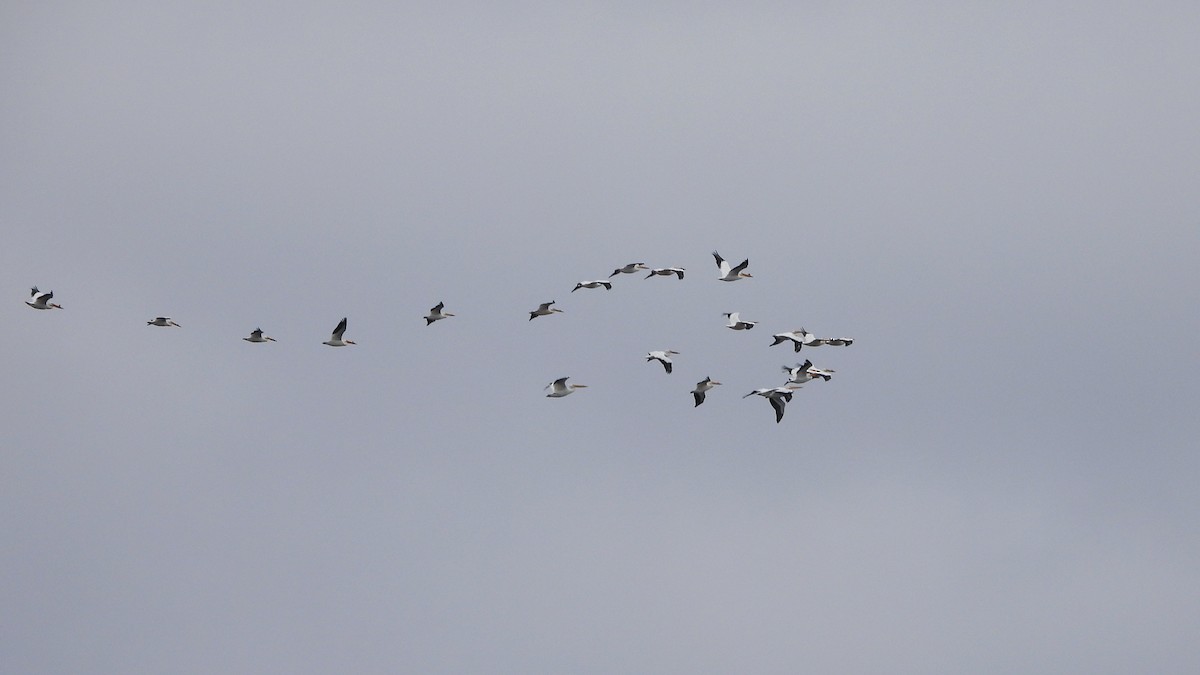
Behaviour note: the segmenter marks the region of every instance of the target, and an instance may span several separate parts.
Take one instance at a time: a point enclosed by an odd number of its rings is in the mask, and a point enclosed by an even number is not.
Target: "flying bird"
[[[529,321],[540,316],[545,316],[554,313],[561,313],[564,311],[556,308],[551,309],[551,305],[555,304],[556,301],[548,301],[550,302],[541,303],[536,310],[529,312],[530,316]]]
[[[449,317],[456,316],[453,313],[443,312],[444,302],[440,302],[430,310],[430,314],[424,317],[427,323],[427,327],[436,321]]]
[[[785,384],[802,384],[811,380],[818,378],[829,381],[835,371],[830,369],[820,369],[813,367],[811,360],[807,360],[802,364],[797,364],[791,367],[783,366],[782,369],[789,377],[789,381]]]
[[[601,280],[597,280],[595,281],[578,282],[571,292],[575,292],[581,288],[595,289],[596,288],[603,287],[607,290],[611,290],[612,286],[612,282]]]
[[[30,299],[24,302],[32,308],[41,310],[54,309],[63,309],[60,305],[49,302],[53,297],[53,292],[49,291],[42,294],[36,286],[31,289]]]
[[[274,338],[263,335],[263,332],[261,328],[256,328],[250,335],[249,337],[244,337],[243,340],[255,343],[261,343],[269,341],[276,341]]]
[[[798,385],[809,381],[814,378],[809,372],[809,368],[813,367],[811,360],[807,360],[802,364],[796,364],[794,367],[782,366],[782,371],[789,375],[789,381],[785,384],[794,384]]]
[[[719,270],[719,280],[726,281],[736,281],[743,278],[750,278],[753,276],[744,271],[748,265],[749,261],[748,258],[738,265],[733,267],[715,251],[712,252]]]
[[[710,377],[706,377],[705,379],[697,383],[696,388],[691,392],[695,400],[695,408],[704,402],[707,391],[722,383],[714,380]]]
[[[159,317],[147,322],[147,325],[166,327],[170,326],[175,327],[180,327],[180,325],[168,317]]]
[[[543,389],[551,389],[551,393],[545,395],[548,397],[559,398],[567,396],[573,393],[578,388],[586,388],[588,385],[578,384],[567,385],[566,381],[570,376],[560,378],[550,383]]]
[[[810,367],[807,372],[814,377],[821,377],[823,380],[828,381],[832,379],[832,375],[835,371],[832,369],[821,369],[813,367]]]
[[[332,333],[330,340],[323,342],[323,344],[335,347],[338,347],[357,344],[353,341],[343,339],[343,335],[347,327],[347,318],[343,318],[339,323]]]
[[[775,334],[772,336],[774,340],[771,344],[772,347],[790,340],[793,344],[795,352],[799,352],[803,346],[820,346],[821,342],[814,334],[808,332],[803,328],[792,331]]]
[[[784,415],[785,404],[791,401],[794,391],[800,387],[787,386],[783,387],[765,388],[755,390],[743,396],[744,399],[755,394],[767,398],[775,412],[776,418],[776,422],[779,423]]]
[[[635,263],[630,263],[622,267],[615,269],[609,277],[610,278],[619,274],[631,274],[643,269],[648,269],[643,262],[637,262]]]
[[[658,360],[664,367],[669,375],[672,371],[672,361],[670,357],[672,355],[678,355],[679,352],[672,350],[649,351],[646,357],[646,361]]]
[[[665,268],[653,268],[645,278],[648,279],[654,276],[664,276],[677,275],[679,279],[683,279],[684,277],[685,268],[679,267],[669,267]]]
[[[741,320],[738,312],[722,314],[728,318],[728,322],[727,327],[734,330],[748,330],[753,328],[757,322]]]

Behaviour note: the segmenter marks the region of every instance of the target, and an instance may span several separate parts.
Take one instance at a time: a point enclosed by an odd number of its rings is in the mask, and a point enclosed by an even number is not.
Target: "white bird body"
[[[41,310],[56,309],[63,309],[60,305],[49,302],[53,297],[53,291],[41,292],[36,286],[31,289],[30,299],[24,302],[32,308]]]
[[[658,350],[654,351],[650,351],[646,356],[646,361],[657,360],[662,364],[669,375],[672,371],[672,361],[670,357],[672,355],[678,355],[679,352],[672,350]]]
[[[797,364],[791,367],[783,366],[782,369],[789,377],[787,384],[802,384],[811,380],[818,378],[829,381],[835,371],[831,369],[821,369],[813,367],[811,360],[807,360],[802,364]]]
[[[254,343],[262,343],[270,341],[276,341],[275,339],[264,335],[261,328],[256,328],[248,337],[244,337],[243,340]]]
[[[439,320],[455,316],[455,314],[443,311],[444,307],[444,302],[440,302],[430,309],[430,314],[424,317],[427,323],[427,326]]]
[[[789,377],[787,384],[802,384],[812,380],[814,376],[808,371],[812,366],[811,360],[807,360],[802,364],[797,364],[793,367],[783,366],[782,369]]]
[[[745,278],[750,278],[753,276],[744,271],[749,263],[748,258],[736,266],[731,267],[728,261],[722,258],[717,251],[712,252],[719,270],[719,280],[726,281],[736,281]]]
[[[596,280],[594,281],[590,281],[578,282],[571,292],[584,288],[593,289],[601,287],[605,288],[607,290],[611,290],[612,286],[611,282],[603,280]]]
[[[741,320],[739,312],[723,313],[728,319],[727,327],[734,330],[748,330],[753,328],[757,322]]]
[[[164,327],[180,327],[180,325],[168,317],[158,317],[146,323],[149,325]]]
[[[784,414],[785,404],[791,401],[794,391],[800,387],[797,386],[786,386],[782,387],[764,388],[754,390],[742,397],[746,398],[753,395],[758,395],[767,399],[770,403],[776,414],[776,423],[780,422]]]
[[[667,267],[665,268],[656,268],[650,269],[649,274],[644,278],[648,279],[654,276],[667,276],[676,275],[681,281],[684,277],[685,268],[679,267]]]
[[[588,385],[578,384],[567,385],[566,382],[569,376],[558,379],[547,385],[544,389],[551,389],[550,393],[546,395],[548,397],[559,398],[567,396],[573,393],[577,388],[586,388]]]
[[[643,269],[648,269],[643,262],[637,262],[635,263],[630,263],[622,267],[615,269],[610,275],[609,279],[619,274],[631,274]]]
[[[706,392],[723,383],[714,380],[710,377],[706,377],[705,379],[697,383],[696,388],[691,393],[693,394],[695,401],[694,407],[698,406],[704,402],[706,394]]]
[[[357,344],[353,341],[343,339],[343,335],[347,327],[347,318],[344,317],[339,323],[332,333],[330,340],[323,342],[323,344],[335,347],[338,347]]]
[[[550,307],[557,301],[548,301],[550,302],[541,303],[536,310],[529,312],[530,316],[529,321],[540,316],[546,316],[555,313],[562,313],[564,310]]]
[[[799,352],[803,346],[820,346],[820,340],[812,334],[807,332],[803,327],[797,330],[775,334],[772,336],[774,340],[770,346],[774,346],[790,340],[793,344],[795,352]]]

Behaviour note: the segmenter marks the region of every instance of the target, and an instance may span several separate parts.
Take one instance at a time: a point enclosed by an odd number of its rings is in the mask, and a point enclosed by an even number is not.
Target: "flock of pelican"
[[[774,410],[777,424],[782,420],[786,404],[792,400],[793,393],[805,383],[818,379],[829,382],[835,370],[815,368],[811,360],[807,359],[802,363],[781,368],[789,378],[783,386],[755,389],[742,398],[758,395],[766,398]],[[804,347],[847,346],[853,343],[852,338],[819,338],[805,329],[801,329],[774,334],[771,346],[791,342],[796,353]],[[675,276],[682,281],[685,271],[683,267],[649,268],[641,261],[615,268],[609,278],[622,274],[633,274],[644,270],[648,271],[645,280],[657,276]],[[748,258],[735,267],[713,250],[719,280],[729,282],[753,277],[746,270],[749,264]],[[52,302],[54,292],[43,292],[34,286],[25,305],[38,310],[63,309],[61,305]],[[546,385],[547,398],[563,398],[588,385],[567,384],[568,377],[561,377]],[[678,351],[668,349],[649,351],[645,357],[647,362],[658,361],[669,375],[673,370],[672,356],[680,355]],[[324,344],[333,347],[355,345],[354,341],[343,338],[347,328],[347,318],[342,318]],[[722,383],[706,376],[693,388],[694,407],[703,404],[708,392]],[[737,311],[722,314],[728,319],[727,327],[733,330],[751,330],[757,321],[742,320]],[[427,326],[456,315],[445,311],[444,302],[438,302],[424,318]],[[564,312],[551,301],[542,303],[529,313],[529,320]],[[612,289],[612,282],[605,280],[579,281],[571,292],[581,289]],[[254,343],[276,342],[275,338],[266,336],[261,328],[257,328],[242,340]],[[147,326],[168,327],[182,327],[171,318],[161,316],[148,321]]]
[[[742,398],[758,395],[766,398],[774,411],[777,424],[782,420],[786,404],[792,400],[793,395],[804,383],[817,379],[829,382],[835,370],[815,368],[811,360],[807,359],[803,363],[781,368],[789,377],[784,386],[756,389]],[[803,328],[773,335],[772,346],[788,342],[792,342],[795,352],[800,352],[803,347],[834,346],[847,346],[853,343],[852,338],[820,338]],[[682,281],[686,270],[682,267],[649,268],[644,262],[633,262],[617,268],[609,275],[610,279],[619,275],[647,271],[645,278],[675,276]],[[730,282],[753,277],[747,270],[749,263],[748,258],[733,266],[717,252],[713,251],[720,281]],[[546,385],[547,397],[556,398],[566,397],[587,385],[566,383],[569,377],[562,377]],[[671,349],[649,351],[645,357],[647,362],[657,361],[668,375],[673,372],[673,357],[681,353]],[[722,383],[705,376],[691,392],[695,401],[694,406],[699,406],[705,401],[706,393]],[[753,329],[757,322],[742,319],[739,312],[723,313],[727,320],[727,328],[738,331]],[[563,311],[552,307],[555,301],[539,304],[537,309],[529,312],[529,320]],[[583,289],[612,288],[612,283],[604,280],[578,281],[571,292]]]

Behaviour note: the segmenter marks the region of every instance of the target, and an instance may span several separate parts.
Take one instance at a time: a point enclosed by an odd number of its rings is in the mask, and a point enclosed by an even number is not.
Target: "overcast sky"
[[[0,660],[8,673],[1192,673],[1200,671],[1200,415],[1200,283],[1200,53],[1196,2],[794,3],[8,2],[0,3],[0,312],[4,405],[0,407]],[[781,424],[752,389],[784,384],[780,368],[806,356],[836,375],[797,392]],[[631,261],[688,268],[684,280],[620,275],[611,290],[569,290]],[[794,353],[769,335],[801,327],[855,344]],[[720,283],[710,251],[749,260],[753,280]],[[590,386],[565,399],[545,399],[543,385],[561,375]],[[34,311],[23,304],[32,285],[53,292],[63,311]],[[655,348],[681,351],[672,375],[643,357]],[[688,392],[706,375],[724,382],[696,409]],[[355,347],[321,345],[344,315]],[[421,317],[439,300],[458,316],[427,327]],[[760,323],[753,331],[727,331],[723,311]],[[529,322],[527,312],[551,299],[565,312]],[[183,328],[146,327],[154,316],[172,316]],[[278,343],[242,342],[258,326]]]

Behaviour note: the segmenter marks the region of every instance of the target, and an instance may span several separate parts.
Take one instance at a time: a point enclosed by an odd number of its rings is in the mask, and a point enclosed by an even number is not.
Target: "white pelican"
[[[630,263],[622,267],[615,269],[609,277],[610,278],[619,274],[631,274],[642,269],[648,269],[643,262],[636,262],[634,263]]]
[[[814,335],[808,332],[803,328],[796,330],[772,335],[774,340],[770,346],[774,346],[790,340],[793,344],[795,352],[799,352],[803,346],[821,346],[821,341]]]
[[[548,301],[550,302],[541,303],[536,310],[529,312],[530,316],[529,321],[539,316],[545,316],[554,313],[561,313],[564,311],[556,308],[552,309],[549,307],[557,301]]]
[[[782,369],[789,377],[789,381],[785,384],[802,384],[816,378],[821,378],[826,381],[829,381],[835,371],[830,369],[820,369],[813,367],[811,360],[807,360],[802,364],[797,364],[793,367],[783,366]]]
[[[785,384],[802,384],[813,379],[813,375],[808,371],[812,366],[811,360],[807,360],[802,364],[796,364],[794,367],[782,366],[782,371],[789,375],[789,381]]]
[[[764,388],[755,390],[743,396],[745,398],[756,394],[765,398],[769,401],[776,414],[776,423],[780,422],[783,416],[784,412],[785,403],[791,401],[794,391],[800,387],[786,386],[784,387]]]
[[[588,385],[576,384],[567,385],[566,381],[570,376],[560,378],[547,385],[544,389],[551,389],[551,392],[545,396],[549,397],[560,398],[572,394],[578,388],[586,388]]]
[[[748,330],[753,328],[757,322],[741,320],[738,312],[722,314],[728,318],[728,322],[727,327],[734,330]]]
[[[24,302],[32,308],[41,310],[54,309],[63,309],[60,305],[48,302],[53,298],[53,291],[41,293],[36,286],[31,289],[30,299]]]
[[[672,361],[670,357],[672,355],[678,355],[679,352],[672,350],[657,350],[648,352],[646,359],[647,361],[658,360],[664,367],[669,375],[672,371]]]
[[[837,372],[832,369],[822,369],[811,367],[807,370],[809,374],[815,377],[820,377],[826,381],[829,381],[832,377],[832,373]]]
[[[276,341],[274,338],[263,335],[263,332],[261,328],[256,328],[250,335],[249,337],[244,337],[243,340],[255,343],[261,343],[269,341]]]
[[[684,277],[685,268],[679,267],[669,267],[665,268],[653,268],[645,278],[648,279],[654,276],[664,276],[677,275],[679,279],[683,279]]]
[[[744,271],[748,265],[748,258],[734,268],[715,251],[712,252],[719,270],[719,279],[723,281],[736,281],[743,278],[750,278],[753,276]]]
[[[612,282],[601,280],[578,282],[571,292],[575,292],[581,288],[595,289],[596,288],[603,287],[607,290],[611,290],[612,286]]]
[[[841,337],[842,338],[825,338],[820,340],[821,344],[832,346],[848,346],[853,344],[853,339]]]
[[[352,345],[357,344],[350,340],[344,340],[342,337],[347,327],[347,318],[344,317],[339,323],[332,333],[330,340],[323,342],[323,344],[335,347],[339,347],[347,345]]]
[[[424,317],[427,323],[427,327],[436,321],[449,317],[456,316],[453,313],[443,312],[444,302],[440,302],[430,310],[430,314]]]
[[[705,379],[697,383],[696,387],[691,393],[693,394],[695,401],[694,407],[698,406],[704,402],[706,393],[709,390],[722,383],[714,380],[710,377],[706,377]]]
[[[149,325],[165,327],[170,326],[179,327],[181,326],[168,317],[158,317],[146,323]]]

